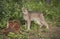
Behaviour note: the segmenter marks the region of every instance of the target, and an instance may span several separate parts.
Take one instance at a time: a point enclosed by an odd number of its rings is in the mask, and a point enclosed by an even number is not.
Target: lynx
[[[28,11],[25,7],[22,7],[22,9],[23,17],[26,22],[27,30],[30,30],[31,21],[35,21],[38,25],[43,26],[43,25],[46,26],[47,29],[48,27],[47,21],[46,23],[44,16],[43,17],[43,13],[37,12]]]

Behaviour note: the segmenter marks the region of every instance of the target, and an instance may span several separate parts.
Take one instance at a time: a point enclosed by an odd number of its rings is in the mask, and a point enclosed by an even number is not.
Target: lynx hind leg
[[[45,26],[46,26],[47,29],[49,29],[48,25],[46,21],[41,21],[41,23]]]
[[[45,26],[47,27],[45,28],[49,28],[47,22],[46,22],[44,17],[42,13],[40,16],[40,22]]]
[[[36,22],[41,28],[43,26],[39,20],[36,20]]]

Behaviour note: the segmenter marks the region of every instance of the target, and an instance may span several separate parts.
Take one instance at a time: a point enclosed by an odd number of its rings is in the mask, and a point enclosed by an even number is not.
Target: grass
[[[16,34],[11,32],[6,36],[3,34],[0,35],[0,39],[7,39],[5,38],[10,39],[59,39],[60,38],[59,35],[60,31],[60,27],[54,26],[52,27],[51,25],[49,30],[44,27],[41,27],[41,28],[36,24],[32,23],[31,26],[31,30],[30,31],[26,31],[25,25],[21,26],[20,31],[21,32]]]

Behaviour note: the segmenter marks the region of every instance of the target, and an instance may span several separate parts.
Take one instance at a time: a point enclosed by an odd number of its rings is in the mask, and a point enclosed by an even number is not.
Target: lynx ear
[[[22,7],[22,12],[25,14],[29,13],[28,12],[28,10],[24,7]]]
[[[24,8],[26,7],[22,7],[22,11]]]
[[[28,10],[24,7],[22,7],[22,10]]]

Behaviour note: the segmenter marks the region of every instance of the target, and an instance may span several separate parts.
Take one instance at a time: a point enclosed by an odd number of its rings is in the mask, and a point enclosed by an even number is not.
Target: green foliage
[[[60,26],[60,0],[50,0],[50,4],[47,4],[49,3],[45,1],[47,0],[0,0],[0,27],[2,28],[6,27],[6,24],[7,20],[16,20],[17,19],[21,21],[23,26],[22,25],[22,29],[25,30],[25,25],[24,26],[25,21],[22,20],[24,20],[23,17],[21,9],[23,5],[25,7],[30,11],[43,12],[41,13],[45,14],[45,17],[48,23],[49,20],[49,24],[51,21],[51,25],[58,26]],[[18,34],[20,35],[15,35],[14,33],[10,33],[8,36],[12,38],[23,39],[28,39],[28,36],[25,32],[24,35],[20,34],[22,35]],[[31,29],[34,30],[35,30],[39,27],[36,27],[39,25],[36,25],[36,24],[32,22],[31,27],[32,25]],[[43,29],[41,30],[39,31],[41,31],[39,36],[43,39],[44,39],[44,35],[41,33],[46,31],[47,30]],[[3,37],[0,38],[3,39]],[[23,28],[24,28],[24,29],[23,29]]]
[[[8,36],[12,38],[14,38],[18,36],[14,34],[16,33],[10,32],[9,32]]]
[[[1,0],[3,1],[0,0],[1,2],[1,3],[0,7],[1,5],[0,10],[0,24],[1,26],[5,26],[6,24],[5,20],[6,21],[10,19],[13,19],[11,20],[16,19],[21,19],[22,14],[21,13],[21,8],[20,10],[21,6],[20,4],[19,6],[19,0],[18,1],[14,0],[16,1],[10,0]]]
[[[4,35],[1,35],[0,33],[0,39],[4,39]]]
[[[43,0],[30,0],[28,1],[28,0],[0,0],[0,5],[1,7],[0,7],[0,20],[1,20],[0,25],[4,26],[4,25],[6,25],[6,22],[5,23],[3,21],[7,21],[7,20],[12,19],[13,20],[13,19],[19,19],[20,20],[24,19],[22,18],[22,12],[21,12],[21,9],[23,5],[29,10],[31,11],[37,11],[37,12],[39,11],[40,12],[47,14],[45,16],[47,20],[49,19],[49,20],[55,20],[56,19],[59,18],[59,13],[60,13],[59,9],[60,10],[60,1],[59,0],[52,0],[50,1],[50,4],[47,4],[46,1]],[[23,2],[22,1],[23,1]],[[3,24],[3,25],[2,24]]]

